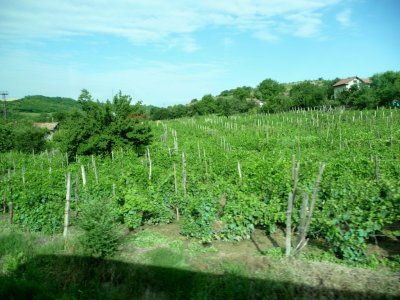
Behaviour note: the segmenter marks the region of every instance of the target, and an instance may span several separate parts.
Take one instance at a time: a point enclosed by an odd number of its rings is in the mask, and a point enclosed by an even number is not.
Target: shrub
[[[103,258],[113,255],[117,249],[119,242],[119,240],[116,226],[114,222],[114,210],[109,200],[107,199],[102,200],[98,199],[91,199],[86,201],[79,216],[78,225],[84,232],[80,239],[81,244],[84,250],[90,256]]]

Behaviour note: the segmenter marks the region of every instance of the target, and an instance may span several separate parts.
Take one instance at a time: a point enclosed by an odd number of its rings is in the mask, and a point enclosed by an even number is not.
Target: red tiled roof
[[[357,79],[367,84],[370,84],[371,82],[370,78],[360,78],[356,76],[352,77],[351,77],[344,79],[343,79],[334,84],[333,87],[342,86],[340,85],[345,85],[351,81],[355,79]]]
[[[333,85],[334,87],[344,85],[348,83],[354,79],[358,77],[348,77],[350,78],[343,79],[339,81]]]

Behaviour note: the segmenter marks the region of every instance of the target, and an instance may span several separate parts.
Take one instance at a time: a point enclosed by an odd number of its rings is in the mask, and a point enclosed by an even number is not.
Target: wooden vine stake
[[[150,154],[149,147],[146,148],[148,162],[149,164],[149,173],[148,177],[149,181],[151,181],[152,173],[152,162]]]
[[[299,240],[297,245],[295,249],[295,254],[296,258],[300,258],[300,254],[302,250],[306,245],[308,241],[306,238],[310,225],[313,212],[315,205],[316,200],[318,195],[319,187],[325,167],[325,163],[323,161],[320,166],[319,171],[314,187],[311,202],[309,207],[307,209],[308,203],[308,194],[303,198],[302,209],[300,218],[299,235]],[[302,227],[302,221],[304,225]],[[306,213],[308,209],[308,214]],[[303,221],[300,220],[303,218]]]
[[[242,183],[242,175],[240,162],[238,159],[237,166],[239,178],[239,181],[241,185]]]
[[[204,158],[205,168],[205,174],[208,175],[208,166],[206,154],[205,149],[203,149]]]
[[[174,182],[174,186],[175,196],[179,195],[178,194],[177,178],[176,169],[176,165],[177,164],[173,163],[173,168]],[[179,207],[177,206],[175,207],[176,215],[176,220],[178,221],[180,220]]]
[[[176,130],[173,130],[172,132],[174,141],[173,145],[174,143],[174,151],[177,152],[178,152],[178,139]]]
[[[198,158],[201,163],[201,156],[200,145],[199,140],[197,144],[198,150]]]
[[[25,167],[22,167],[22,181],[24,187],[26,182],[25,171]]]
[[[378,184],[379,180],[379,160],[376,154],[374,158],[375,168],[375,180]]]
[[[292,226],[291,222],[293,210],[293,205],[295,202],[296,197],[297,193],[297,189],[299,180],[300,162],[296,162],[295,155],[292,155],[292,182],[293,186],[292,190],[289,194],[288,199],[288,203],[286,225],[286,249],[285,253],[286,257],[290,257],[291,249]]]
[[[4,215],[6,213],[7,201],[7,183],[6,176],[4,176],[3,179],[4,186],[3,195],[3,211]]]
[[[75,197],[76,211],[78,211],[79,194],[79,173],[78,171],[76,175],[75,186]]]
[[[296,259],[299,259],[301,250],[305,246],[307,242],[305,239],[305,224],[307,216],[308,205],[309,199],[309,194],[305,192],[303,199],[300,214],[300,218],[298,230],[298,238],[297,245],[295,251],[295,255]]]
[[[285,256],[288,257],[290,256],[291,246],[291,220],[292,216],[293,202],[294,196],[292,192],[290,192],[288,198],[288,207],[287,211],[286,228],[286,247]]]
[[[66,194],[66,198],[64,216],[64,226],[63,237],[65,238],[67,237],[69,222],[69,215],[70,205],[71,187],[71,173],[68,173],[67,177]]]
[[[183,188],[184,196],[186,196],[186,186],[187,182],[186,165],[186,161],[184,152],[182,152],[182,184]]]
[[[86,176],[85,169],[84,165],[81,165],[81,167],[82,181],[84,188],[86,185]]]
[[[98,184],[98,175],[97,171],[96,162],[94,157],[92,154],[92,163],[95,176],[96,184]]]
[[[4,183],[6,183],[5,187],[5,191],[4,206],[6,206],[7,196],[7,191],[10,198],[11,199],[12,192],[11,177],[11,169],[8,169],[8,178],[6,182]],[[12,201],[8,203],[9,209],[9,218],[11,224],[13,220],[13,205]]]
[[[9,205],[9,223],[12,224],[13,224],[13,218],[14,214],[13,209],[13,202],[10,202]]]
[[[174,185],[175,195],[179,194],[178,193],[177,178],[176,169],[176,165],[177,164],[173,163],[173,167],[174,181]]]

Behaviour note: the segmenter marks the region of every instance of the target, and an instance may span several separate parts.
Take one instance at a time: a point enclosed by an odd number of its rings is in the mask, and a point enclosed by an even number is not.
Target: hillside
[[[74,99],[61,97],[48,97],[40,95],[36,95],[34,96],[27,96],[21,99],[13,101],[8,103],[8,108],[13,110],[14,112],[37,113],[51,113],[66,110],[73,108],[77,108],[78,106],[77,102]]]
[[[73,109],[79,109],[79,105],[74,99],[61,97],[50,97],[39,95],[32,96],[25,96],[25,97],[11,102],[7,102],[7,113],[8,119],[29,119],[35,121],[47,121],[52,119],[52,114],[61,112]],[[2,114],[3,112],[3,105],[2,107]]]

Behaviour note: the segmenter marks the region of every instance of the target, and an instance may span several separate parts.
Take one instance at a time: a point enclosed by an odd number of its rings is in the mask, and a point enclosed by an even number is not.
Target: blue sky
[[[161,106],[184,103],[209,93],[216,95],[224,90],[246,85],[255,87],[264,79],[271,78],[281,82],[291,82],[322,77],[326,79],[341,78],[355,75],[365,77],[389,70],[400,71],[400,1],[396,0],[207,0],[200,1],[158,0],[107,1],[103,0],[81,1],[33,0],[0,0],[0,90],[8,90],[11,97],[17,98],[29,95],[63,96],[77,98],[84,87],[96,98],[103,102],[119,90],[146,104]]]

